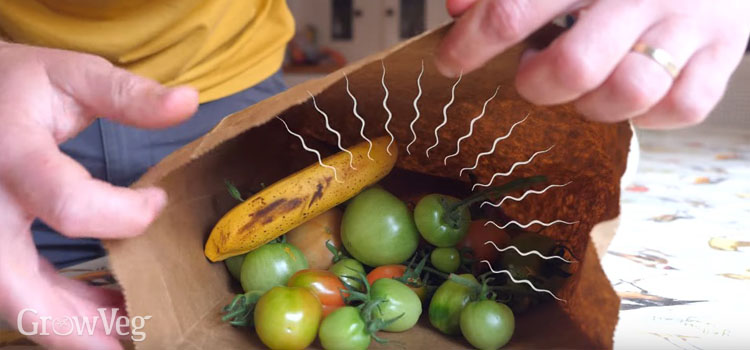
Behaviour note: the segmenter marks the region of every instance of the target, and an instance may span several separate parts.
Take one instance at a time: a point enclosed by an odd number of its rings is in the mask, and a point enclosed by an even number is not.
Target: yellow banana
[[[352,156],[343,151],[321,160],[327,167],[315,163],[267,187],[232,209],[222,217],[213,229],[205,246],[204,253],[208,259],[215,262],[250,251],[270,241],[305,222],[353,197],[366,187],[380,180],[390,172],[397,159],[397,148],[394,143],[388,151],[389,137],[381,137],[372,140],[372,150],[368,142],[364,142],[349,148]]]

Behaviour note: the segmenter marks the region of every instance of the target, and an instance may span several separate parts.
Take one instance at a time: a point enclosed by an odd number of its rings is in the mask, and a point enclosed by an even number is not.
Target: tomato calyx
[[[226,313],[222,318],[222,322],[227,322],[233,326],[242,327],[253,326],[253,312],[258,301],[263,294],[261,291],[250,291],[243,294],[239,294],[234,297],[231,303],[222,308],[222,313]]]
[[[361,290],[361,284],[356,276],[360,273],[364,273],[364,269],[359,262],[352,258],[344,257],[330,267],[328,271],[334,272],[346,287],[352,289],[357,290]]]
[[[326,243],[326,247],[332,254],[332,266],[347,259],[357,261],[352,258],[344,253],[343,250],[338,249],[329,239]],[[361,285],[358,282],[358,278],[347,275],[341,275],[340,278],[343,284],[348,287],[352,287],[352,289],[359,290]],[[347,269],[352,271],[355,275],[361,272],[350,267],[346,266]],[[362,265],[358,262],[356,263],[360,265],[360,269]]]
[[[361,311],[367,303],[371,301],[370,290],[371,292],[371,286],[365,274],[359,271],[351,269],[357,276],[356,277],[352,276],[350,278],[359,282],[364,288],[364,292],[357,290],[353,288],[348,284],[344,283],[345,289],[340,290],[346,304],[349,305],[360,302],[361,303],[358,307]],[[343,283],[344,282],[343,278],[341,278]]]
[[[370,302],[363,304],[361,309],[360,314],[366,326],[365,328],[367,333],[372,337],[372,339],[381,344],[386,344],[388,340],[378,337],[376,333],[397,321],[405,315],[405,313],[400,314],[400,315],[388,320],[384,320],[375,316],[374,312],[379,305],[385,301],[385,299],[379,298],[370,301]]]
[[[461,228],[461,223],[464,218],[465,213],[459,209],[464,207],[468,207],[471,203],[463,203],[463,200],[456,203],[449,203],[448,197],[441,195],[438,200],[441,206],[444,214],[442,218],[443,223],[444,223],[452,229],[457,230]]]
[[[479,276],[479,282],[451,273],[448,279],[449,280],[466,287],[470,289],[470,301],[494,300],[505,303],[511,300],[510,295],[506,298],[498,298],[498,292],[510,293],[519,294],[526,294],[520,285],[515,285],[505,286],[507,285],[493,286],[489,284],[495,279],[488,276],[493,272],[489,272]]]
[[[336,263],[345,258],[349,257],[345,255],[342,250],[339,249],[329,240],[326,241],[326,246],[328,250],[332,253],[333,257],[332,258],[332,263]]]
[[[428,255],[425,255],[413,269],[412,267],[417,256],[417,254],[415,254],[410,261],[406,268],[403,275],[399,277],[392,278],[401,282],[410,287],[419,288],[425,286],[425,281],[421,278],[422,272],[425,268],[426,260],[427,262]]]
[[[360,312],[360,316],[365,323],[367,333],[377,342],[383,344],[389,342],[385,339],[381,338],[376,335],[377,332],[387,327],[402,318],[406,314],[403,313],[393,318],[385,320],[374,315],[374,311],[383,303],[387,301],[382,298],[373,298],[371,295],[371,286],[365,274],[352,269],[355,272],[360,276],[354,278],[359,281],[364,288],[364,292],[353,289],[349,284],[344,283],[346,289],[340,291],[344,299],[345,303],[349,305],[359,303],[356,307]],[[343,278],[341,280],[345,282]]]

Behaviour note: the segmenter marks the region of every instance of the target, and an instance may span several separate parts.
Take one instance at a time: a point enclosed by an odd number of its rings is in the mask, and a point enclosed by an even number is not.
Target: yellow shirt
[[[85,52],[102,56],[116,65],[171,86],[186,84],[199,89],[201,102],[211,101],[238,92],[262,81],[280,68],[286,44],[294,33],[294,21],[284,0],[0,0],[0,37],[13,42]]]

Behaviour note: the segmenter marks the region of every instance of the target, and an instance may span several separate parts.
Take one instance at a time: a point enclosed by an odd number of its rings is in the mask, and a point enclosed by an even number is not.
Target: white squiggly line
[[[290,129],[285,121],[279,117],[275,117],[283,123],[287,131],[294,136],[298,138],[301,142],[303,149],[309,152],[316,154],[319,164],[324,167],[332,170],[334,174],[335,181],[341,183],[344,181],[340,181],[338,177],[337,170],[335,167],[323,163],[321,155],[318,151],[307,146],[302,136],[290,130]]]
[[[500,248],[492,241],[488,241],[483,244],[485,245],[490,244],[494,246],[495,249],[499,252],[503,252],[509,250],[513,250],[517,252],[520,256],[536,255],[545,260],[559,259],[564,262],[569,264],[575,261],[570,261],[560,256],[555,255],[551,256],[546,256],[542,254],[536,250],[532,250],[525,253],[521,251],[516,247],[512,245],[504,248]]]
[[[443,107],[443,120],[441,124],[436,127],[434,131],[435,139],[435,144],[430,147],[426,149],[426,157],[429,158],[429,151],[439,145],[439,140],[438,131],[447,124],[448,119],[447,118],[447,110],[453,103],[455,99],[455,91],[456,87],[462,78],[462,71],[457,80],[453,85],[451,91],[451,98],[449,102]]]
[[[353,159],[354,157],[352,152],[342,146],[341,141],[342,138],[340,133],[334,129],[330,126],[329,121],[327,114],[318,107],[316,103],[315,97],[308,91],[307,92],[312,99],[315,108],[324,118],[325,126],[329,131],[337,136],[337,145],[340,150],[345,152],[349,155],[350,159],[349,165],[352,169],[357,170],[353,165]]]
[[[522,228],[527,228],[535,224],[539,224],[543,226],[548,227],[558,223],[562,223],[568,225],[578,224],[579,221],[569,222],[562,220],[557,220],[547,223],[537,220],[533,220],[526,224],[522,224],[514,220],[509,221],[509,222],[502,226],[499,225],[493,221],[490,220],[485,223],[484,227],[491,224],[500,229],[504,229],[510,225],[513,224],[517,225]]]
[[[458,155],[460,152],[460,145],[463,140],[469,138],[473,133],[474,124],[485,115],[487,106],[489,102],[497,96],[499,89],[499,85],[495,91],[495,92],[490,98],[486,100],[483,106],[482,112],[476,117],[471,120],[470,124],[470,128],[467,134],[461,137],[457,141],[457,148],[454,154],[449,155],[444,158],[444,165],[447,165],[447,161],[448,159]]]
[[[381,60],[382,70],[383,70],[382,74],[381,83],[385,91],[385,95],[382,104],[388,115],[388,117],[385,123],[385,131],[390,135],[391,139],[386,149],[388,155],[392,155],[390,151],[390,146],[394,143],[395,139],[394,135],[391,132],[388,127],[390,122],[392,118],[392,114],[390,110],[387,106],[387,101],[389,94],[389,92],[386,86],[385,81],[386,67],[385,69],[384,61]]]
[[[357,110],[357,101],[355,97],[351,92],[349,86],[349,82],[348,78],[345,73],[343,73],[346,83],[346,89],[348,94],[353,101],[353,108],[352,110],[355,117],[360,120],[361,124],[360,133],[361,136],[369,145],[367,156],[371,161],[375,160],[371,157],[371,153],[373,145],[371,140],[365,136],[364,132],[366,123],[364,119],[359,114]]]
[[[541,194],[552,188],[568,186],[572,181],[569,182],[561,185],[557,184],[553,184],[548,186],[540,191],[534,190],[529,190],[525,192],[522,196],[518,197],[506,196],[501,201],[497,203],[493,203],[489,201],[485,201],[480,204],[480,208],[487,204],[496,208],[501,206],[505,201],[509,199],[517,202],[523,200],[527,195],[532,194]]]
[[[508,171],[504,173],[499,172],[494,174],[488,183],[484,184],[480,183],[476,183],[471,187],[473,192],[477,186],[484,187],[489,187],[495,179],[496,177],[501,176],[506,176],[510,175],[517,166],[524,165],[531,163],[536,156],[547,152],[554,148],[554,145],[549,148],[545,150],[534,153],[528,160],[514,163]]]
[[[406,150],[409,156],[411,154],[409,149],[412,144],[416,142],[417,138],[416,131],[415,133],[414,126],[415,124],[420,117],[420,112],[418,108],[417,103],[422,94],[421,82],[421,78],[424,72],[424,60],[422,60],[420,73],[417,79],[418,93],[416,97],[413,102],[413,106],[416,114],[415,118],[412,121],[409,126],[412,133],[413,137],[412,141],[407,145]]]
[[[501,141],[510,137],[515,127],[520,124],[526,121],[529,115],[527,114],[523,119],[513,124],[509,130],[508,133],[503,136],[499,137],[494,140],[492,148],[489,151],[480,153],[477,155],[474,166],[466,168],[461,168],[459,175],[461,176],[465,170],[473,170],[477,168],[480,158],[490,154],[494,153],[497,145],[499,141]]]
[[[567,301],[558,297],[552,292],[548,290],[535,287],[531,281],[524,279],[516,280],[509,270],[494,270],[491,264],[488,260],[481,260],[481,262],[486,263],[492,273],[499,274],[506,274],[511,280],[513,282],[517,284],[527,284],[533,290],[537,292],[546,293],[550,295],[557,300],[561,301],[566,303]]]

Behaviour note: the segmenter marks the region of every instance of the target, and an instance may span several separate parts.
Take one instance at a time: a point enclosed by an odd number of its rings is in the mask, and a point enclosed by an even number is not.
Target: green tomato
[[[341,234],[342,241],[347,251],[356,259],[364,264],[371,266],[377,266],[402,263],[415,253],[419,239],[419,236],[410,212],[404,202],[381,188],[370,188],[365,190],[352,199],[346,209],[342,219]]]
[[[424,239],[430,243],[438,247],[453,247],[462,240],[468,231],[471,220],[470,212],[467,206],[460,206],[450,211],[448,211],[451,206],[461,201],[454,197],[438,194],[431,194],[422,198],[417,204],[414,211],[414,217],[417,228]]]
[[[362,264],[354,259],[344,258],[332,265],[328,270],[338,276],[353,288],[359,290],[363,287],[360,281],[360,274],[365,276],[365,270]]]
[[[385,300],[374,310],[373,315],[386,321],[399,317],[396,321],[382,329],[391,332],[402,332],[411,329],[417,322],[422,312],[421,300],[414,291],[404,284],[396,280],[389,278],[380,278],[372,284],[370,294],[372,300],[380,299]]]
[[[322,347],[327,350],[366,350],[370,345],[371,341],[371,337],[367,330],[366,324],[360,315],[359,309],[351,306],[345,306],[334,311],[324,318],[320,326],[318,334]]]
[[[297,287],[274,287],[266,293],[259,299],[254,311],[254,322],[256,331],[261,341],[271,349],[283,349],[288,350],[305,349],[314,341],[322,315],[322,307],[317,298],[305,288]]]
[[[433,250],[430,256],[430,261],[433,266],[442,272],[447,273],[452,273],[458,270],[461,262],[460,252],[456,248],[450,247],[452,248],[437,248]]]
[[[242,254],[235,256],[231,257],[224,260],[226,266],[231,275],[238,281],[241,279],[241,268],[246,254]]]
[[[448,280],[441,285],[435,292],[430,303],[428,313],[430,323],[444,334],[452,335],[456,335],[460,334],[460,315],[465,305],[471,301],[472,295],[472,290],[468,287],[452,281]],[[458,276],[474,281],[478,284],[480,284],[472,274],[462,274]]]
[[[300,270],[308,268],[308,264],[306,259],[302,252],[297,248],[290,244],[284,243],[269,243],[254,250],[247,253],[243,262],[241,270],[241,283],[243,288],[246,292],[253,291],[259,291],[264,292],[276,286],[286,285],[289,278],[295,273]]]
[[[508,343],[514,332],[515,321],[514,316],[510,308],[504,304],[499,303],[492,300],[483,300],[469,303],[460,314],[460,327],[463,335],[470,344],[479,349],[486,350],[492,350],[501,348]]]

